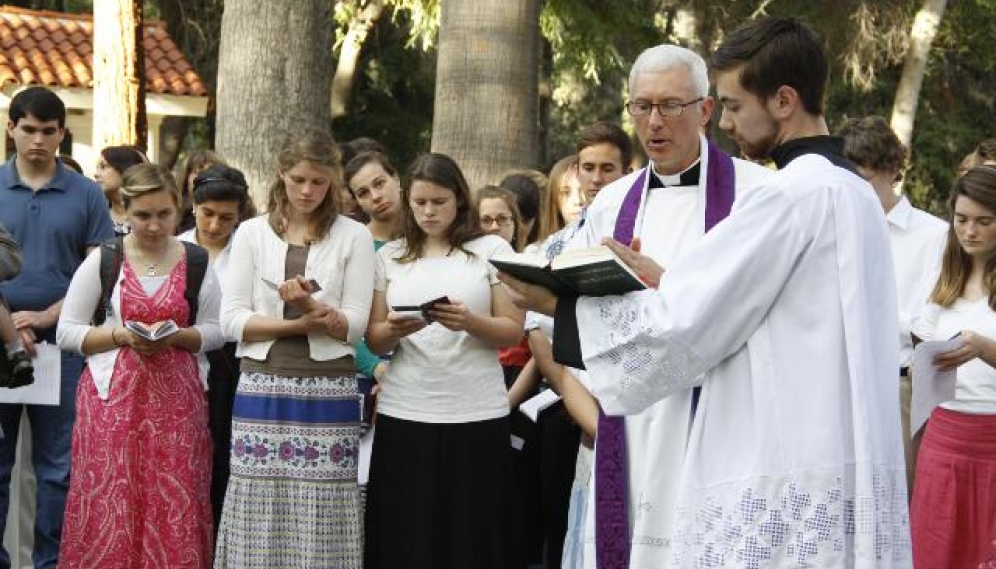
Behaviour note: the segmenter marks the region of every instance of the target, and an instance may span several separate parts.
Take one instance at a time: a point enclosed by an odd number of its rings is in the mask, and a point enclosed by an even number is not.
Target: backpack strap
[[[182,243],[186,250],[187,269],[184,296],[189,308],[189,326],[193,326],[196,322],[201,287],[206,274],[209,262],[209,255],[205,249],[194,243],[184,241]]]
[[[102,325],[112,310],[111,305],[111,295],[117,280],[123,260],[123,236],[115,236],[100,243],[100,267],[99,271],[101,287],[101,294],[92,319],[93,325],[98,326]]]

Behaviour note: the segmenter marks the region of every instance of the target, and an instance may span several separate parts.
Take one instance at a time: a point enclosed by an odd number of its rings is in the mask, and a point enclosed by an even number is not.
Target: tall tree
[[[350,16],[347,30],[339,47],[339,55],[331,88],[330,112],[333,119],[341,117],[347,113],[351,94],[354,86],[360,60],[361,51],[364,43],[383,12],[384,5],[382,0],[368,0],[359,11]],[[337,8],[345,5],[345,3],[338,3]]]
[[[913,137],[913,128],[922,84],[928,61],[931,46],[936,35],[947,4],[947,0],[924,0],[922,7],[916,15],[911,32],[911,43],[896,92],[891,121],[892,128],[904,145],[909,146]]]
[[[230,164],[244,171],[255,205],[266,208],[268,185],[274,174],[277,153],[286,136],[297,127],[328,129],[330,125],[329,105],[332,68],[332,32],[331,3],[326,0],[286,0],[260,3],[255,0],[226,0],[222,19],[217,91],[217,126],[215,146]]]
[[[490,183],[506,169],[535,166],[538,159],[538,75],[540,51],[539,20],[540,0],[507,0],[503,2],[482,2],[475,0],[444,0],[441,13],[432,139],[432,150],[450,155],[459,163],[472,187]]]
[[[110,145],[131,144],[145,148],[147,141],[147,127],[145,103],[145,89],[144,52],[142,42],[143,7],[141,0],[94,0],[93,63],[93,74],[94,144],[97,149]]]

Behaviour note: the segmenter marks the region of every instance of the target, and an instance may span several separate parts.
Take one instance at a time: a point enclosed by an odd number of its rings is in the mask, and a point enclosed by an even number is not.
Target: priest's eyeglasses
[[[686,107],[696,104],[704,100],[703,96],[696,99],[683,103],[675,101],[668,101],[660,103],[654,103],[640,100],[627,102],[626,106],[628,113],[635,117],[643,117],[650,116],[656,107],[662,117],[675,118],[681,115]]]

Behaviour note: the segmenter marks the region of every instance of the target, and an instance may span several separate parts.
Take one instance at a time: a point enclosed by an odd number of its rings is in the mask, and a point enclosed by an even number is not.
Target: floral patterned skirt
[[[359,569],[362,565],[362,519],[357,470],[360,406],[355,377],[352,373],[325,377],[296,378],[255,372],[242,372],[233,408],[231,471],[219,532],[215,560],[215,568],[326,568]]]

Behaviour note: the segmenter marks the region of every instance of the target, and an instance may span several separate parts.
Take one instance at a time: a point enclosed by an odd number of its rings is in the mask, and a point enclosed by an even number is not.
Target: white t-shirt
[[[904,195],[887,215],[888,229],[896,276],[899,305],[900,329],[900,366],[909,366],[913,348],[910,333],[912,319],[917,316],[921,307],[925,304],[932,288],[926,289],[921,285],[926,277],[939,271],[942,252],[946,243],[947,223],[931,214],[912,207]]]
[[[996,313],[988,306],[988,298],[984,297],[976,301],[958,299],[951,307],[945,308],[933,303],[924,306],[914,324],[914,334],[925,340],[945,340],[962,331],[971,331],[996,340]],[[996,414],[996,370],[978,357],[958,367],[955,399],[941,404],[942,407],[959,412],[977,414]]]
[[[378,412],[400,419],[434,423],[457,423],[494,419],[507,415],[509,410],[502,369],[498,360],[498,349],[465,332],[454,332],[436,322],[402,339],[393,354],[391,365],[380,383],[382,391],[378,397]],[[474,255],[455,249],[446,257],[420,259],[409,263],[396,262],[404,253],[404,242],[400,240],[387,243],[378,251],[375,289],[386,292],[387,306],[418,305],[442,296],[464,303],[468,309],[478,314],[491,315],[491,286],[498,284],[497,271],[487,260],[497,253],[512,251],[510,245],[498,236],[489,235],[465,243],[463,248]]]
[[[231,252],[233,239],[230,237],[228,242],[224,248],[216,255],[212,262],[212,266],[217,276],[222,287],[224,288],[225,276]],[[180,240],[200,245],[196,236],[196,228],[192,228],[176,237]]]

